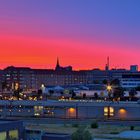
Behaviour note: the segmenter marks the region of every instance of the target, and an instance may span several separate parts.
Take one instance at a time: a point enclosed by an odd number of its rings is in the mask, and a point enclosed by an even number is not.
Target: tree
[[[39,89],[37,93],[37,97],[39,100],[41,95],[42,97],[42,93],[43,93],[41,89]]]
[[[2,85],[2,91],[7,88],[7,82],[5,81],[1,83]]]
[[[115,89],[114,87],[113,94],[113,98],[116,99],[120,98],[124,96],[124,91],[122,87],[116,87]]]
[[[83,99],[87,98],[86,97],[86,93],[83,94]]]
[[[115,79],[111,81],[111,85],[116,86],[120,86],[120,80],[119,79]]]
[[[135,88],[137,90],[135,91],[140,91],[140,86],[139,86]]]
[[[92,136],[90,132],[85,128],[84,127],[80,127],[79,129],[78,127],[78,130],[72,134],[72,140],[92,140]]]
[[[105,85],[109,84],[108,83],[108,82],[105,78],[103,81],[104,86]]]
[[[13,95],[13,96],[17,98],[18,101],[20,97],[20,89],[16,89],[18,90],[14,90]]]
[[[131,99],[135,97],[136,94],[137,96],[137,91],[135,89],[131,89],[129,92],[129,96]]]
[[[72,90],[70,92],[72,98],[75,98],[76,97],[76,93]]]
[[[94,98],[97,99],[98,99],[98,93],[96,91],[94,94]]]
[[[59,93],[62,95],[64,95],[64,92],[62,91]]]
[[[76,97],[76,94],[73,90],[72,93],[71,97],[74,98]]]
[[[104,92],[101,92],[100,95],[100,97],[104,97]]]
[[[49,90],[50,97],[51,96],[54,94],[54,90]]]

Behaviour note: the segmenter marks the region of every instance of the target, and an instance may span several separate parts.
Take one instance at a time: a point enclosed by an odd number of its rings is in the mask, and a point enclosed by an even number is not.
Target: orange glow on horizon
[[[71,65],[76,69],[91,69],[99,67],[99,68],[104,69],[106,62],[106,57],[109,56],[111,57],[111,67],[115,67],[119,68],[122,67],[129,68],[129,65],[132,64],[138,63],[138,61],[133,61],[135,60],[139,60],[139,56],[138,51],[131,48],[126,50],[127,49],[121,48],[121,44],[115,44],[115,45],[120,47],[117,47],[111,48],[112,44],[96,42],[82,42],[73,40],[61,39],[52,39],[46,38],[48,39],[39,38],[19,37],[4,36],[0,37],[0,45],[1,49],[0,54],[0,64],[1,64],[0,68],[4,68],[10,65],[19,66],[26,66],[34,68],[54,68],[56,63],[56,58],[59,57],[60,59],[60,63],[62,66]]]

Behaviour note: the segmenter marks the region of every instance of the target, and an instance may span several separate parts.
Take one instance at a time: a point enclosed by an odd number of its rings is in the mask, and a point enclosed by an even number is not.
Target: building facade
[[[13,91],[15,88],[19,88],[25,90],[37,90],[42,86],[40,85],[51,86],[82,86],[91,85],[97,89],[96,84],[100,90],[103,86],[103,81],[106,81],[111,82],[112,80],[117,79],[121,81],[121,83],[122,87],[126,87],[127,84],[130,84],[130,81],[134,80],[133,81],[134,86],[138,86],[140,81],[139,78],[139,72],[133,72],[129,70],[122,69],[102,70],[98,69],[90,70],[85,70],[75,71],[71,69],[73,68],[67,67],[62,67],[59,65],[59,61],[58,60],[55,70],[51,69],[33,69],[25,67],[8,67],[2,71],[1,70],[0,78],[1,82],[0,87],[1,90],[5,90],[5,89]],[[130,76],[126,78],[123,76],[126,74],[130,75],[137,74],[134,79],[130,78]]]
[[[12,67],[7,67],[7,68],[3,70],[3,82],[5,87],[2,87],[12,91],[18,88],[28,90],[36,89],[36,77],[33,70],[29,68],[23,67],[16,67],[10,66]]]
[[[10,139],[17,140],[24,140],[24,132],[23,123],[20,121],[0,121],[0,127],[1,125],[0,130],[0,140],[12,140]]]
[[[40,118],[38,117],[45,118],[65,118],[70,119],[77,118],[82,119],[80,118],[87,119],[116,119],[135,120],[139,120],[140,118],[140,106],[139,102],[110,102],[102,101],[104,102],[88,101],[85,100],[81,101],[47,101],[49,102],[43,101],[0,101],[0,113],[1,117],[31,117],[35,117]]]
[[[87,83],[87,78],[86,78],[87,76],[85,72],[83,71],[69,71],[65,70],[61,71],[51,70],[43,70],[39,69],[41,70],[34,70],[36,76],[37,84],[38,89],[43,83],[46,86],[59,86],[57,85],[61,86],[76,85],[82,85]]]
[[[121,80],[121,86],[124,88],[129,89],[133,89],[139,87],[140,87],[140,73],[136,72],[138,73],[134,72],[136,73],[123,74]]]

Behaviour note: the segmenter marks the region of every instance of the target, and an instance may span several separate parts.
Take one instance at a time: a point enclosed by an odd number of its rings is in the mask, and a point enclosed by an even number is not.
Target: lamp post
[[[112,86],[111,85],[107,85],[107,88],[109,100],[110,102],[111,96]],[[110,104],[109,102],[108,109],[108,113],[107,116],[109,120],[110,117]]]
[[[112,86],[111,85],[107,85],[106,89],[107,89],[109,99],[110,101],[111,96]]]

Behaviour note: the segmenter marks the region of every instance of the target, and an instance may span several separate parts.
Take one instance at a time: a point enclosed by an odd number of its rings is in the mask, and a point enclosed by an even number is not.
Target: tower
[[[57,56],[57,61],[56,65],[55,70],[59,70],[60,69],[59,58]]]
[[[109,70],[109,64],[110,66],[109,57],[108,55],[107,59],[107,63],[105,67],[105,70]]]
[[[57,62],[56,67],[60,67],[59,60],[58,56],[57,58]]]
[[[109,57],[108,55],[107,59],[108,71],[110,67],[110,62]]]

